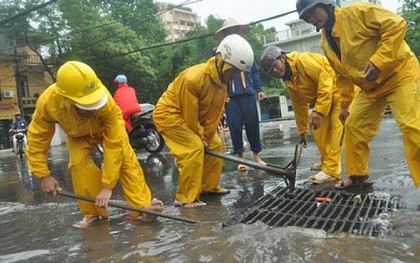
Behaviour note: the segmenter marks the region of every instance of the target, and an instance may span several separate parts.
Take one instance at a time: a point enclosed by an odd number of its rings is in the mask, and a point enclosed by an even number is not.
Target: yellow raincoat
[[[201,192],[216,191],[220,189],[219,181],[223,163],[221,159],[204,154],[203,140],[207,142],[210,150],[222,151],[222,143],[217,133],[217,129],[227,96],[227,85],[221,82],[219,75],[216,69],[215,57],[211,57],[206,63],[193,66],[182,72],[168,87],[159,100],[153,114],[154,123],[163,136],[167,145],[176,159],[179,171],[178,188],[176,195],[176,200],[183,203],[192,203],[199,198]]]
[[[113,189],[119,180],[120,180],[127,201],[130,206],[145,208],[151,203],[151,193],[144,179],[143,172],[129,143],[129,139],[125,130],[122,114],[112,97],[108,93],[108,103],[97,111],[89,118],[82,117],[77,112],[73,101],[60,95],[56,91],[57,87],[53,84],[42,93],[37,102],[36,109],[28,130],[28,145],[26,150],[28,159],[29,168],[34,175],[39,178],[51,175],[47,162],[47,154],[55,129],[55,123],[59,124],[67,135],[67,145],[69,153],[69,170],[71,171],[74,190],[76,194],[92,197],[96,196],[103,187]],[[107,217],[109,213],[89,202],[79,201],[80,208],[85,217],[103,216]],[[101,172],[90,156],[90,151],[96,147],[98,143],[103,143],[104,150],[103,167]],[[138,217],[138,212],[133,214]]]
[[[406,29],[406,23],[403,18],[377,5],[366,3],[356,3],[342,8],[335,7],[335,23],[332,30],[332,34],[339,46],[341,53],[340,59],[328,44],[324,28],[322,33],[321,46],[338,76],[337,85],[340,89],[341,96],[341,107],[346,108],[350,105],[354,84],[360,87],[361,91],[356,98],[350,115],[346,122],[345,142],[346,152],[346,172],[351,175],[368,175],[369,142],[377,133],[387,105],[389,104],[403,135],[403,141],[407,160],[415,185],[420,186],[420,70],[418,61],[404,40]],[[376,81],[366,81],[363,71],[369,60],[381,71]]]
[[[322,171],[331,176],[339,179],[341,172],[341,151],[340,140],[343,128],[339,118],[339,94],[335,83],[336,77],[334,72],[325,57],[315,53],[304,53],[292,52],[287,54],[287,59],[292,71],[292,79],[284,82],[288,88],[294,110],[297,127],[299,134],[304,134],[308,132],[309,128],[309,103],[314,105],[313,110],[322,115],[321,126],[316,130],[311,130],[321,156]]]

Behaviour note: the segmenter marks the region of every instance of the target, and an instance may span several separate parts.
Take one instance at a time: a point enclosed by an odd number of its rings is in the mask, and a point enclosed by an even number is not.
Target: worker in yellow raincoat
[[[243,71],[247,71],[251,68],[254,58],[252,49],[248,42],[236,33],[227,37],[219,44],[215,56],[211,58],[205,63],[199,64],[191,67],[182,72],[168,87],[159,100],[153,114],[155,124],[163,136],[168,147],[175,158],[179,172],[178,187],[176,194],[175,206],[196,207],[207,205],[199,200],[200,194],[205,193],[227,194],[229,190],[222,188],[219,184],[223,161],[219,158],[203,154],[205,146],[211,150],[222,151],[222,143],[217,133],[217,128],[224,109],[224,105],[227,97],[227,83]]]
[[[28,130],[28,145],[26,151],[30,170],[36,177],[40,178],[41,186],[43,191],[55,196],[61,189],[56,179],[52,176],[47,163],[47,154],[55,129],[55,124],[58,123],[67,135],[67,146],[69,154],[69,167],[72,177],[73,187],[76,194],[95,198],[95,204],[85,201],[78,201],[80,209],[84,216],[83,220],[73,225],[76,227],[85,228],[98,217],[108,218],[107,205],[116,184],[120,181],[124,194],[129,205],[134,207],[147,208],[157,211],[162,211],[163,203],[159,200],[152,197],[144,178],[143,172],[129,143],[121,112],[106,88],[97,77],[93,69],[84,63],[76,61],[69,61],[60,67],[57,74],[57,82],[48,87],[39,97],[33,117]],[[90,151],[95,148],[99,143],[103,143],[104,151],[103,170],[99,169],[90,156]],[[152,216],[144,214],[141,218],[146,221],[154,220]],[[132,213],[131,219],[138,217],[140,213]]]
[[[321,46],[337,76],[337,86],[340,90],[341,96],[341,108],[340,117],[345,123],[345,131],[346,171],[349,176],[335,185],[338,189],[346,188],[355,184],[369,183],[368,168],[368,160],[370,152],[369,143],[377,133],[387,105],[389,105],[402,133],[405,152],[408,164],[415,186],[420,186],[420,71],[419,62],[404,40],[406,29],[406,21],[401,17],[377,5],[368,3],[356,3],[340,8],[333,5],[331,0],[298,0],[296,5],[300,18],[322,29]],[[351,101],[354,84],[360,87],[361,91],[356,97],[350,115],[347,109]]]
[[[341,157],[342,147],[340,140],[342,134],[343,126],[339,118],[340,109],[339,104],[339,94],[336,85],[336,77],[334,72],[326,58],[319,54],[315,53],[307,53],[291,52],[287,54],[284,50],[277,46],[270,46],[264,49],[260,60],[262,69],[268,74],[278,78],[282,78],[288,89],[291,99],[298,131],[300,138],[300,142],[306,146],[307,142],[306,134],[310,128],[321,157],[321,171],[307,179],[312,183],[319,184],[340,179],[341,169]],[[311,103],[314,106],[309,117],[309,107]]]

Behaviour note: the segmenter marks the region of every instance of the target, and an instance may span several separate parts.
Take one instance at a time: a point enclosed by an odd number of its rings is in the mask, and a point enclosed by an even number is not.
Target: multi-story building
[[[290,28],[285,30],[279,31],[277,33],[276,41],[268,43],[264,43],[266,46],[271,45],[276,45],[282,48],[287,51],[314,52],[321,53],[321,49],[319,48],[319,44],[321,33],[312,25],[302,20],[298,19],[299,20],[294,20],[285,24]],[[381,4],[381,0],[335,0],[336,6],[345,6],[357,2],[370,2],[376,4]]]
[[[167,42],[171,42],[179,40],[184,38],[186,33],[197,27],[201,26],[201,18],[197,14],[192,12],[190,8],[180,7],[167,3],[160,2],[162,3],[158,3],[159,9],[157,16],[163,21],[168,32],[168,35],[166,39]]]
[[[9,129],[14,120],[14,116],[16,112],[20,112],[25,119],[29,121],[34,111],[37,98],[42,91],[52,83],[52,79],[46,72],[45,68],[37,54],[26,45],[12,45],[5,34],[0,31],[0,149],[2,149],[10,147],[9,140]]]

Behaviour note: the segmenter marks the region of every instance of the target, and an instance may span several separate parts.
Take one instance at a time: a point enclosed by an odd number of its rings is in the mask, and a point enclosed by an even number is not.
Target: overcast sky
[[[185,5],[190,8],[201,17],[203,25],[205,20],[209,15],[213,15],[218,18],[225,19],[228,17],[233,17],[240,23],[248,23],[261,20],[270,17],[295,10],[296,0],[189,0],[190,4]],[[274,19],[263,23],[265,28],[273,26],[278,30],[288,29],[283,23],[299,18],[296,12],[295,13],[279,18]],[[391,11],[396,12],[397,8],[401,6],[398,0],[381,0],[382,6]],[[158,0],[158,2],[169,2],[178,5],[189,1],[187,0]]]

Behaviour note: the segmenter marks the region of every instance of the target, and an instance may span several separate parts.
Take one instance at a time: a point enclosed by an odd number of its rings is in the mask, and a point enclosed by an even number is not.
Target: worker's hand
[[[108,203],[112,195],[112,190],[104,187],[96,197],[95,200],[95,204],[98,208],[99,207],[107,209],[108,205]]]
[[[202,142],[204,146],[204,147],[208,147],[208,144],[206,140],[204,139],[203,138]]]
[[[265,97],[265,96],[264,92],[258,92],[258,101],[260,101],[264,99]]]
[[[41,187],[42,191],[53,196],[55,196],[57,195],[57,191],[61,191],[62,189],[59,185],[57,180],[53,177],[51,176],[47,176],[40,179],[41,181]]]
[[[300,134],[299,137],[299,143],[303,145],[304,148],[307,148],[307,140],[306,133],[302,133],[304,134]]]
[[[312,111],[311,116],[310,127],[315,130],[319,128],[321,124],[321,120],[322,116],[321,114],[315,111]]]
[[[373,63],[369,61],[366,65],[363,71],[364,74],[366,74],[366,80],[370,81],[374,81],[378,78],[380,71]]]
[[[341,110],[339,116],[340,121],[344,124],[346,120],[350,113],[348,109],[349,108],[344,108],[342,109]]]

